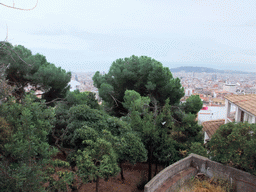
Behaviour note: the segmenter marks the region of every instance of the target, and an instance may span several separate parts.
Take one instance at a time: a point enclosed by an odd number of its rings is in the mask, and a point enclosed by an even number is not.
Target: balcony
[[[228,121],[231,122],[235,122],[235,116],[236,112],[234,110],[232,113],[231,111],[227,118]]]

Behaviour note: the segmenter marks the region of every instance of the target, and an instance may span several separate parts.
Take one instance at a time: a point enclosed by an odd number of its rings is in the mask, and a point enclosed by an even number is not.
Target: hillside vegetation
[[[202,101],[196,96],[191,96],[186,103],[181,104],[180,100],[185,94],[178,78],[173,78],[171,71],[159,62],[146,56],[139,57],[135,56],[114,61],[107,74],[102,75],[98,72],[93,76],[94,83],[98,90],[103,102],[100,106],[93,93],[87,92],[82,93],[77,90],[73,92],[69,92],[70,73],[48,62],[44,56],[39,54],[32,55],[30,50],[21,45],[15,46],[3,41],[0,47],[1,80],[4,84],[0,93],[1,104],[0,111],[0,191],[76,191],[82,186],[87,183],[95,182],[95,190],[99,191],[100,181],[115,178],[120,174],[120,181],[126,182],[124,165],[140,163],[146,164],[147,177],[137,186],[141,188],[157,172],[151,167],[154,163],[156,171],[159,166],[165,167],[185,157],[196,150],[201,154],[206,154],[206,150],[203,146],[203,139],[202,128],[196,121],[196,114],[202,107]],[[42,98],[36,97],[35,93],[36,89],[44,92]],[[56,158],[56,154],[63,155],[61,159]]]

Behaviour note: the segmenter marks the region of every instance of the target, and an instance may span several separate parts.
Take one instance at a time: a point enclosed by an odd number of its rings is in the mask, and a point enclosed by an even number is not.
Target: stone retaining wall
[[[212,161],[207,158],[194,154],[190,154],[189,156],[169,166],[156,175],[152,180],[145,185],[144,192],[154,192],[158,190],[167,180],[172,178],[176,175],[185,170],[191,167],[197,168],[197,172],[203,173],[209,177],[215,177],[227,179],[233,184],[235,185],[237,192],[256,192],[256,177],[248,173],[216,162]],[[171,187],[165,191],[168,191],[173,187],[169,186]],[[174,183],[172,186],[177,185]],[[196,173],[194,171],[194,176]],[[177,183],[181,181],[176,181]]]
[[[144,192],[153,192],[161,186],[167,179],[172,177],[174,176],[181,171],[186,169],[190,167],[191,165],[191,156],[189,156],[167,167],[159,173],[146,184],[144,188]]]

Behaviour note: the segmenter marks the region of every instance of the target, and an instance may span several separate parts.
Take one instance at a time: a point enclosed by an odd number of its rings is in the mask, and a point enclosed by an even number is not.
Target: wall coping
[[[236,191],[256,191],[256,177],[253,175],[247,172],[213,161],[208,158],[192,153],[187,157],[167,167],[160,172],[145,185],[144,190],[146,192],[153,192],[157,190],[167,179],[171,178],[180,172],[191,167],[196,168],[198,172],[201,172],[211,178],[215,176],[222,177],[231,181],[234,185],[235,183]]]
[[[189,155],[189,156],[176,162],[173,164],[167,167],[160,172],[147,183],[144,188],[144,192],[152,192],[159,188],[167,179],[173,176],[179,172],[189,167],[190,167],[192,160],[193,155]],[[175,168],[184,163],[187,165],[186,168],[176,169]],[[176,171],[171,171],[172,169]],[[171,174],[169,173],[170,171],[171,173]],[[187,164],[186,162],[187,160]]]

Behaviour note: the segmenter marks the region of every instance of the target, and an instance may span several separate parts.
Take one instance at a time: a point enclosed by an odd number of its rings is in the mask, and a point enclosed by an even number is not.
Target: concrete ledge
[[[159,173],[145,185],[144,190],[144,192],[153,192],[163,185],[163,184],[167,179],[172,177],[181,171],[182,171],[190,167],[191,167],[192,157],[193,156],[189,156],[167,167]]]
[[[195,175],[197,172],[196,168],[190,167],[186,169],[182,171],[181,171],[172,177],[167,179],[161,187],[156,190],[156,192],[167,192],[165,191],[171,192],[183,185],[185,181]]]
[[[214,177],[225,179],[228,179],[235,187],[238,192],[256,192],[256,177],[246,172],[212,161],[207,158],[194,154],[190,154],[189,156],[169,166],[163,170],[158,174],[150,181],[144,186],[145,192],[167,192],[171,191],[175,187],[191,177],[196,175],[197,172],[201,172],[211,178]]]

